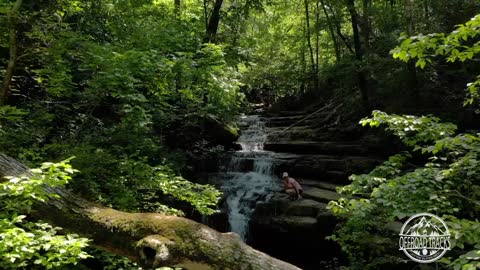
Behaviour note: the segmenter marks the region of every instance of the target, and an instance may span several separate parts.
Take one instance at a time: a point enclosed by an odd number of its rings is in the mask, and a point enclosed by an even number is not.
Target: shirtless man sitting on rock
[[[290,177],[289,176],[287,172],[284,172],[282,175],[284,191],[288,194],[289,194],[291,198],[296,199],[302,199],[303,189],[299,183],[294,179]]]

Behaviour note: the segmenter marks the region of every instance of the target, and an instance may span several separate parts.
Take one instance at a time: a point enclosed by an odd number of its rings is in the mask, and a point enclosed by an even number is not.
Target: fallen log
[[[298,270],[299,268],[270,256],[254,249],[242,242],[239,236],[233,233],[220,233],[207,226],[185,218],[154,213],[129,213],[116,210],[88,201],[71,193],[67,189],[46,187],[47,191],[59,195],[46,202],[35,206],[32,213],[33,217],[47,221],[68,231],[73,232],[93,240],[93,245],[113,253],[129,257],[131,260],[140,262],[143,266],[150,267],[173,266],[196,270],[219,269],[255,269]],[[33,175],[29,168],[9,156],[0,153],[0,176],[25,176],[29,177]]]

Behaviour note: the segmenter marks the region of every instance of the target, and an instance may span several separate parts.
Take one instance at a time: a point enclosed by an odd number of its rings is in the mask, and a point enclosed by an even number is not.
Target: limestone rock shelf
[[[234,167],[223,166],[216,174],[209,173],[210,183],[218,186],[232,179],[244,179],[238,176],[245,174],[251,175],[250,182],[262,177],[253,173],[266,163],[272,164],[270,173],[274,174],[272,186],[267,193],[260,196],[254,201],[241,201],[242,205],[248,205],[253,211],[248,220],[249,230],[247,240],[249,244],[274,256],[293,263],[304,269],[321,269],[320,261],[328,261],[341,256],[340,248],[333,242],[324,238],[332,234],[338,222],[337,218],[327,209],[329,201],[340,199],[340,194],[336,193],[337,188],[349,183],[348,175],[366,173],[385,160],[386,152],[383,145],[387,145],[374,136],[366,135],[354,125],[339,122],[334,112],[326,110],[317,114],[308,116],[319,108],[313,108],[302,111],[281,111],[260,116],[262,123],[261,127],[264,132],[261,137],[262,148],[255,151],[234,151],[230,157]],[[282,192],[280,176],[285,170],[304,187],[303,200],[291,200],[288,195]],[[240,129],[244,137],[249,137],[256,142],[259,138],[250,127],[245,120]],[[217,220],[224,225],[228,215],[224,212]],[[244,140],[236,145],[236,150],[242,149],[240,144],[250,143]],[[243,192],[233,188],[227,192]],[[228,225],[223,227],[216,225],[217,228],[228,229]]]
[[[280,258],[296,263],[295,258],[303,258],[297,264],[307,269],[320,269],[318,262],[322,260],[330,260],[341,255],[340,248],[333,242],[324,238],[332,234],[338,222],[337,218],[326,208],[329,201],[339,199],[341,195],[336,192],[338,187],[349,183],[348,176],[352,174],[368,173],[372,169],[383,161],[388,151],[384,149],[382,141],[375,137],[364,135],[356,126],[332,123],[336,117],[329,117],[329,111],[322,112],[294,126],[313,110],[300,112],[296,111],[285,111],[262,116],[266,123],[267,139],[264,145],[264,150],[274,152],[276,159],[274,173],[279,176],[284,171],[288,171],[291,176],[299,181],[304,189],[303,199],[292,201],[283,193],[279,190],[268,196],[269,200],[257,202],[250,220],[250,233],[249,240],[252,245]]]
[[[330,154],[336,154],[341,156],[349,154],[350,155],[354,154],[358,155],[367,154],[368,152],[368,148],[358,142],[330,141],[324,141],[320,142],[316,141],[274,141],[265,143],[264,149],[270,151],[291,153],[302,154],[313,154],[317,153]]]

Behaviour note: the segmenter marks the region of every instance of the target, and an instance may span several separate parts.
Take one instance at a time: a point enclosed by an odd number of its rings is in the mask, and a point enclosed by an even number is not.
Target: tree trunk
[[[317,0],[315,8],[315,46],[316,62],[315,69],[316,73],[315,74],[317,85],[316,84],[316,89],[318,89],[319,63],[320,54],[319,37],[320,24],[319,19],[320,21],[319,14],[319,3]]]
[[[425,21],[426,27],[424,28],[429,29],[430,29],[430,15],[429,0],[424,0],[424,11]]]
[[[46,220],[57,226],[92,239],[95,246],[120,255],[125,256],[148,267],[174,266],[192,269],[271,269],[299,270],[299,268],[269,256],[250,247],[241,241],[238,235],[231,233],[220,233],[204,225],[185,218],[153,213],[128,213],[119,211],[90,202],[76,196],[64,189],[46,187],[47,192],[59,195],[45,203],[34,206],[33,216],[38,219]],[[28,168],[14,159],[0,153],[0,176],[33,176]]]
[[[206,31],[206,37],[204,41],[206,43],[211,42],[215,42],[216,40],[218,28],[220,20],[220,13],[223,2],[223,0],[216,0],[211,14],[209,19]]]
[[[174,12],[176,19],[180,19],[181,15],[181,0],[174,0]]]
[[[7,15],[7,21],[9,32],[9,58],[5,75],[2,84],[0,92],[0,105],[4,105],[7,101],[10,89],[11,83],[17,60],[17,36],[16,38],[17,33],[16,28],[17,18],[18,12],[22,4],[23,0],[17,0]]]
[[[361,22],[361,26],[362,31],[361,31],[363,39],[363,46],[364,50],[368,51],[370,43],[369,44],[370,38],[371,26],[370,19],[370,15],[371,1],[369,0],[363,0],[363,14]]]
[[[209,19],[208,10],[208,0],[203,0],[203,4],[204,18],[205,28],[206,32],[208,28],[208,17]]]
[[[337,39],[335,35],[335,30],[334,32],[333,24],[328,13],[324,0],[320,0],[321,5],[326,18],[328,27],[331,35],[332,40],[334,44],[334,46],[336,58],[337,62],[340,58],[340,53],[338,44]]]
[[[415,65],[415,61],[411,60],[406,63],[409,77],[408,82],[408,86],[412,92],[414,96],[418,96],[418,91],[413,90],[416,89],[418,84],[417,71]],[[406,28],[406,32],[408,36],[412,36],[414,31],[414,27],[413,18],[414,18],[413,9],[412,4],[413,6],[412,0],[405,0],[405,8]]]
[[[354,38],[354,45],[357,64],[360,65],[363,59],[364,53],[361,42],[360,37],[358,26],[359,21],[358,17],[358,13],[356,12],[355,5],[355,0],[347,0],[347,5],[351,18],[352,25]],[[368,89],[365,71],[359,65],[357,75],[362,101],[362,104],[365,110],[368,112],[370,111],[370,106],[368,93]]]
[[[398,12],[396,7],[396,4],[394,0],[391,0],[386,2],[389,2],[387,9],[386,7],[386,12],[388,12],[392,21],[391,23],[395,25],[397,22],[398,18],[397,14]]]
[[[355,53],[351,46],[341,31],[341,22],[337,15],[332,9],[332,13],[333,19],[335,23],[336,32],[337,34],[344,43],[347,48],[350,52],[351,54],[355,54]]]
[[[305,9],[306,25],[306,34],[307,44],[309,49],[311,65],[311,74],[312,74],[311,78],[313,81],[315,90],[318,90],[318,77],[316,76],[317,72],[316,71],[316,67],[314,55],[314,52],[311,40],[311,33],[310,20],[309,9],[308,0],[304,0]]]
[[[354,0],[347,0],[348,8],[349,11],[351,16],[352,30],[353,28],[354,43],[355,53],[357,60],[362,60],[364,52],[362,46],[360,38],[359,29],[359,22],[358,15],[355,8],[355,4]]]
[[[308,83],[309,83],[306,77],[308,71],[307,65],[306,54],[305,41],[302,42],[301,51],[301,59],[303,75],[301,86],[301,93],[304,94],[306,93],[306,89],[308,88]],[[306,28],[304,24],[303,27],[303,34],[306,35]]]

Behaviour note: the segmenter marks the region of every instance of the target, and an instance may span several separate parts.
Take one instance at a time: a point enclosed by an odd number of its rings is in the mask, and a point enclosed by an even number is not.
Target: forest
[[[442,269],[469,270],[480,269],[480,0],[19,0],[0,0],[0,269],[160,269],[164,270],[249,269]],[[449,245],[433,262],[421,263],[411,257],[411,251],[401,249],[406,224],[418,213],[431,213],[442,221],[429,224],[428,233],[443,224]],[[282,175],[298,181],[302,193],[295,187],[293,199],[282,185]],[[419,247],[416,258],[431,252]]]

